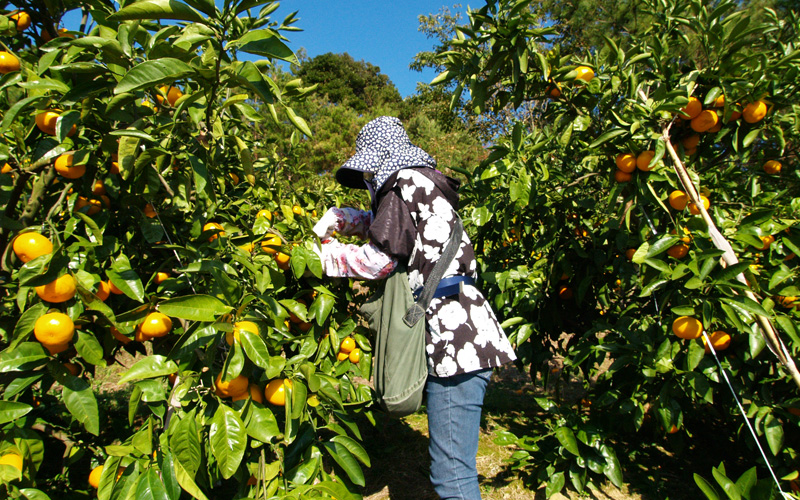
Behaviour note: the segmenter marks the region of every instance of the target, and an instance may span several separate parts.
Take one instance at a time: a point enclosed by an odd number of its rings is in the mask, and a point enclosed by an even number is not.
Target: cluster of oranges
[[[702,335],[704,327],[701,321],[696,318],[689,316],[680,316],[673,321],[672,326],[672,330],[675,335],[682,339],[694,340],[701,337],[706,353],[711,351],[705,336]],[[715,351],[723,351],[729,347],[732,339],[729,334],[721,330],[719,330],[708,335],[708,336]]]
[[[350,362],[357,364],[361,358],[361,350],[357,347],[354,339],[348,336],[342,340],[337,355],[337,361],[343,361],[349,359]]]
[[[616,182],[621,183],[630,181],[632,178],[632,173],[637,169],[646,172],[651,170],[650,164],[655,156],[655,152],[651,150],[645,150],[638,154],[639,155],[630,152],[626,153],[621,153],[616,156],[615,161],[617,168],[614,175]]]
[[[256,383],[252,383],[245,375],[239,375],[227,381],[223,380],[221,372],[216,378],[215,383],[215,393],[222,398],[229,398],[233,401],[245,400],[249,397],[254,401],[261,404],[265,402],[277,406],[285,406],[286,396],[287,389],[291,389],[292,385],[291,379],[284,379],[280,378],[271,380],[262,392],[261,388]]]
[[[581,66],[576,67],[575,72],[576,72],[575,81],[579,81],[587,83],[593,79],[595,75],[594,70],[590,67],[581,65]],[[550,85],[547,90],[548,95],[552,98],[557,98],[561,96],[561,86],[557,83],[551,80]]]

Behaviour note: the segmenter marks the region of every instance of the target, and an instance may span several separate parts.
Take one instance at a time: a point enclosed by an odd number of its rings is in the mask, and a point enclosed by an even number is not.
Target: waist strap
[[[439,298],[457,294],[461,292],[463,285],[475,285],[475,280],[469,276],[458,275],[441,279],[434,293],[432,298]],[[412,292],[415,299],[416,300],[423,288],[419,287]]]

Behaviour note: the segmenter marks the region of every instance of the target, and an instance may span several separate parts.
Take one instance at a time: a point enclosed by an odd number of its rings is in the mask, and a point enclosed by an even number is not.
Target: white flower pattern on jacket
[[[386,276],[387,262],[407,261],[408,278],[412,290],[422,286],[439,258],[455,224],[456,214],[451,202],[437,183],[428,177],[436,174],[444,179],[443,174],[432,169],[406,168],[397,172],[394,182],[390,186],[391,176],[382,190],[386,190],[372,219],[369,233],[372,240],[368,246],[375,245],[387,253],[379,256],[372,247],[369,253],[372,263],[363,261],[367,253],[355,246],[335,245],[329,249],[326,261],[336,268],[336,275],[382,278]],[[427,347],[429,370],[433,376],[444,377],[502,365],[516,359],[513,349],[488,302],[475,286],[465,285],[461,294],[433,299],[427,311]],[[444,276],[465,275],[476,278],[476,264],[473,247],[465,231],[459,250]],[[414,242],[404,245],[393,240],[409,233],[414,235]],[[382,210],[385,199],[392,196],[402,201],[387,204],[392,210]],[[382,246],[375,240],[374,225],[382,236]],[[363,222],[369,218],[348,215],[349,220]],[[365,269],[372,269],[375,276],[367,276]],[[395,252],[396,248],[407,248],[406,252]],[[349,255],[354,262],[346,264]],[[451,197],[457,198],[456,192],[450,192]],[[330,274],[324,261],[326,274]],[[341,227],[344,232],[351,228]]]

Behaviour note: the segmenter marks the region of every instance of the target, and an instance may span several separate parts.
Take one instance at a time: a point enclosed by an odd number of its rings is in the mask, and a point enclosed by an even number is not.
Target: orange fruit
[[[775,160],[770,160],[765,162],[762,167],[765,173],[772,175],[779,175],[781,170],[782,164]]]
[[[102,180],[96,180],[93,185],[92,189],[92,193],[98,196],[103,195],[105,195],[107,191],[106,190],[104,183]]]
[[[105,281],[99,281],[98,288],[95,294],[101,301],[105,301],[109,297],[111,290],[109,283]]]
[[[112,326],[110,330],[115,339],[117,339],[121,344],[125,345],[131,342],[131,338],[127,337],[127,336],[122,334],[118,329]]]
[[[674,434],[678,432],[679,432],[679,428],[677,426],[673,425],[672,425],[670,429],[668,431],[669,434]]]
[[[256,217],[257,218],[264,217],[271,221],[273,217],[273,216],[270,210],[266,209],[262,209],[257,212]]]
[[[75,280],[71,274],[67,273],[47,284],[35,287],[36,293],[42,300],[53,303],[58,303],[67,301],[74,297],[76,290],[76,285]]]
[[[650,171],[649,165],[651,161],[655,155],[655,152],[651,150],[646,150],[639,154],[636,159],[636,164],[637,168],[643,171]]]
[[[617,168],[623,172],[629,173],[633,172],[636,168],[636,156],[632,153],[621,153],[616,156],[615,161]]]
[[[715,331],[709,335],[709,338],[713,347],[715,351],[722,351],[726,349],[730,346],[731,340],[730,335],[723,331]],[[710,348],[704,335],[702,338],[706,354],[710,352]]]
[[[111,168],[109,169],[109,173],[112,174],[119,174],[120,172],[119,163],[116,161],[112,161]]]
[[[689,248],[685,243],[680,243],[672,246],[667,250],[667,254],[672,257],[676,259],[680,259],[684,257],[688,254]]]
[[[152,204],[151,203],[147,203],[144,208],[144,215],[148,218],[154,218],[158,215],[157,214]]]
[[[349,353],[353,351],[356,347],[356,343],[353,338],[348,336],[349,337],[344,338],[340,344],[339,351],[345,353]]]
[[[556,83],[551,85],[550,86],[547,91],[549,96],[552,98],[556,98],[560,97],[562,93],[561,90],[560,86]]]
[[[630,249],[626,250],[625,255],[628,261],[631,261],[637,249],[633,248],[628,248]]]
[[[341,352],[341,351],[337,353],[337,360],[339,361],[343,361],[349,359],[349,353],[343,352]]]
[[[229,173],[230,178],[231,177],[233,185],[238,185],[238,184],[240,181],[239,176],[235,173]]]
[[[681,110],[680,117],[685,120],[691,120],[698,116],[702,111],[702,103],[695,97],[689,97],[689,102]]]
[[[37,127],[44,133],[51,135],[55,135],[56,121],[60,114],[60,112],[53,110],[49,110],[36,114],[35,120]]]
[[[8,16],[16,22],[16,28],[19,33],[27,29],[31,24],[31,18],[29,14],[25,11],[21,11],[10,16]]]
[[[278,252],[275,256],[275,259],[277,263],[279,268],[286,271],[289,267],[290,255],[286,254],[282,252]]]
[[[74,159],[73,154],[62,154],[55,160],[55,170],[64,177],[70,179],[77,179],[83,176],[86,171],[86,165],[79,165],[73,166],[73,161]]]
[[[74,206],[74,211],[81,211],[85,206],[89,208],[83,212],[90,216],[100,212],[102,208],[102,204],[100,200],[96,199],[88,199],[83,196],[79,196],[76,200]]]
[[[5,174],[9,173],[13,171],[13,169],[10,164],[6,163],[5,163],[0,171],[0,174]]]
[[[264,393],[257,384],[251,383],[249,386],[249,390],[241,394],[242,395],[233,396],[231,400],[236,401],[248,398],[248,396],[255,401],[262,404],[264,403]]]
[[[292,381],[289,379],[272,379],[267,385],[265,389],[265,396],[268,403],[278,406],[285,406],[286,388],[292,389]]]
[[[569,286],[565,285],[560,285],[558,288],[558,295],[561,300],[568,300],[572,298],[573,296],[573,291]]]
[[[632,179],[632,175],[629,173],[624,172],[620,170],[616,170],[614,174],[614,178],[617,183],[621,183],[628,182]]]
[[[694,149],[699,145],[700,139],[700,134],[694,134],[693,135],[686,137],[681,140],[681,144],[683,145],[685,150]]]
[[[588,83],[590,81],[594,78],[595,74],[593,70],[587,66],[578,66],[575,71],[577,72],[577,76],[575,78],[576,81],[581,80]]]
[[[81,368],[78,364],[70,362],[66,362],[62,364],[67,370],[68,372],[74,376],[78,376],[80,374]]]
[[[725,103],[725,98],[724,94],[721,94],[717,97],[716,97],[712,104],[713,107],[718,108],[724,107]]]
[[[351,363],[357,364],[359,361],[361,357],[361,351],[359,348],[355,348],[350,352],[348,357]]]
[[[670,193],[668,200],[669,204],[673,209],[681,211],[685,209],[689,201],[689,196],[684,192],[680,190],[675,190]]]
[[[170,274],[166,272],[157,272],[154,281],[157,284],[159,284],[170,278]]]
[[[165,314],[156,311],[148,314],[143,322],[138,327],[142,335],[151,338],[162,337],[168,334],[172,327],[172,320]]]
[[[693,202],[689,202],[688,205],[691,215],[699,215],[701,212],[698,206]],[[700,195],[700,200],[703,206],[707,211],[710,206],[710,203],[707,197],[703,195]]]
[[[53,312],[45,314],[38,318],[34,325],[34,336],[42,345],[49,349],[52,346],[63,346],[69,343],[74,336],[75,331],[74,324],[70,317],[63,313],[57,312]]]
[[[760,121],[766,116],[767,112],[767,106],[765,102],[761,100],[757,100],[759,101],[752,102],[746,105],[742,113],[743,118],[746,122],[751,124],[756,123]]]
[[[100,480],[104,467],[103,465],[99,465],[92,470],[89,476],[89,483],[93,488],[98,488]]]
[[[676,319],[675,319],[672,325],[672,330],[675,335],[683,339],[695,339],[701,336],[703,329],[702,323],[694,317],[682,316]]]
[[[11,452],[12,453],[7,453],[0,457],[0,465],[8,465],[14,467],[20,471],[22,471],[23,467],[23,459],[19,454]]]
[[[714,133],[719,132],[722,128],[722,121],[720,120],[718,120],[717,124],[707,130],[707,133]]]
[[[261,242],[261,247],[263,252],[271,254],[276,254],[282,245],[282,241],[280,237],[276,235],[271,235],[273,236],[269,236]]]
[[[684,243],[690,243],[691,241],[691,234],[689,230],[685,227],[682,228],[682,229],[685,236],[679,239]],[[677,231],[674,229],[670,231],[670,234],[677,235]]]
[[[0,74],[5,74],[21,70],[20,69],[20,62],[18,58],[14,55],[8,52],[4,51],[0,51]]]
[[[229,345],[233,345],[234,340],[238,341],[240,337],[240,332],[245,331],[253,333],[256,335],[259,335],[259,329],[256,323],[249,321],[241,321],[234,323],[232,332],[226,332],[226,341]]]
[[[111,292],[112,293],[116,295],[121,295],[125,293],[120,289],[110,280],[108,282],[109,288]]]
[[[292,208],[292,212],[296,215],[297,215],[301,216],[305,214],[305,212],[303,208],[298,205],[294,205]]]
[[[28,232],[19,234],[14,240],[12,247],[15,254],[24,264],[37,257],[51,253],[53,249],[51,241],[46,237],[36,232]]]
[[[715,111],[711,110],[704,110],[691,121],[691,128],[697,132],[707,132],[718,124],[719,120],[719,117]]]
[[[217,230],[220,232],[217,234],[215,234],[209,237],[208,241],[211,242],[218,238],[219,235],[225,236],[225,231],[223,230],[223,226],[218,223],[214,222],[208,222],[203,226],[202,230],[203,232],[211,230]]]
[[[768,236],[760,236],[760,238],[763,244],[761,248],[762,251],[767,250],[770,246],[775,240],[774,236],[770,235],[766,235]]]
[[[166,86],[162,86],[158,88],[163,94],[167,96],[167,101],[170,106],[174,106],[176,102],[179,98],[183,96],[182,92],[179,88],[170,86],[169,88]],[[164,105],[164,98],[161,94],[157,94],[157,99],[160,104]]]
[[[222,372],[216,377],[215,386],[217,395],[224,398],[239,396],[248,392],[249,386],[249,381],[247,377],[243,375],[240,375],[226,382],[222,380]]]

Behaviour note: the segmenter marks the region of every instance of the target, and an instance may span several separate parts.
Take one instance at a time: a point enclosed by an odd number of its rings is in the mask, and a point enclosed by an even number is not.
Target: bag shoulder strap
[[[455,215],[456,219],[454,228],[447,245],[439,259],[436,263],[421,292],[415,303],[409,308],[404,317],[404,321],[408,326],[412,326],[422,318],[425,314],[441,279],[457,253],[462,241],[463,233],[463,224],[460,216],[456,213]]]

